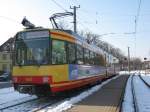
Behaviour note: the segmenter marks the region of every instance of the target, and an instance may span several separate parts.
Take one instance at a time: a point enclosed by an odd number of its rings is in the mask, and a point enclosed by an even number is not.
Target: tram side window
[[[96,53],[94,51],[94,55],[93,60],[95,66],[96,64]]]
[[[99,54],[95,54],[95,56],[94,61],[95,65],[100,65],[100,61],[101,61],[99,57]]]
[[[96,54],[95,59],[94,57],[94,61],[95,65],[98,65],[105,66],[105,60],[103,55],[101,54]]]
[[[58,40],[52,40],[52,64],[66,64],[67,63],[66,56],[66,43],[64,41]]]
[[[69,64],[75,64],[76,60],[75,53],[75,44],[71,43],[68,43],[68,58]]]
[[[90,64],[94,64],[94,52],[90,51]]]
[[[84,49],[84,56],[85,64],[89,64],[89,57],[90,59],[89,50],[88,49]]]
[[[83,64],[83,48],[81,46],[77,45],[77,57],[76,61],[77,59],[77,64]]]
[[[105,56],[101,54],[101,63],[99,63],[103,66],[107,65],[106,64],[106,61]]]

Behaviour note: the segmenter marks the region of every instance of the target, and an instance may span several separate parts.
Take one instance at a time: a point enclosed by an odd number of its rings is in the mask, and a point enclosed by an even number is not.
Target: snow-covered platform
[[[111,81],[107,84],[105,85],[99,90],[86,98],[80,102],[76,104],[70,109],[65,112],[114,112],[118,111],[119,112],[121,104],[124,94],[124,92],[127,80],[129,76],[127,75],[122,75],[117,78]]]

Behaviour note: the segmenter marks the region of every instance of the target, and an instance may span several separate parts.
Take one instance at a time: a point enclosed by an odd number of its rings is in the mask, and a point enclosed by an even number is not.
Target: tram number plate
[[[30,82],[32,81],[32,78],[25,78],[25,81]]]

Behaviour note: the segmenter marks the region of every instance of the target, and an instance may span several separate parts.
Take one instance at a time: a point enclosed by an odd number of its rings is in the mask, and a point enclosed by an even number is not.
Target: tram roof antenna
[[[30,21],[25,18],[27,17],[24,17],[21,23],[22,25],[29,29],[31,29],[35,28],[35,25],[30,22]]]
[[[54,20],[61,17],[72,16],[73,16],[73,13],[71,12],[65,12],[63,13],[56,13],[54,14],[49,18],[52,24],[53,28],[60,29],[61,29],[63,28],[59,28],[59,27],[56,21]]]

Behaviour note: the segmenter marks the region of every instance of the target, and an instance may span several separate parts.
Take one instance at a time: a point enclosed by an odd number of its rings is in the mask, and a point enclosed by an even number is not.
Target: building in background
[[[4,52],[0,52],[0,71],[1,73],[6,72],[11,72],[12,70],[12,53],[11,52],[3,51]]]
[[[13,58],[13,53],[14,49],[13,51],[14,47],[14,38],[9,38],[7,41],[0,46],[0,74],[1,74],[5,72],[10,72],[11,73],[12,72]]]

